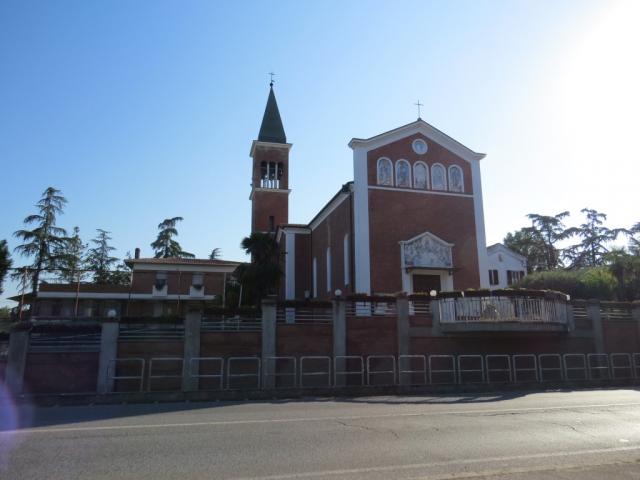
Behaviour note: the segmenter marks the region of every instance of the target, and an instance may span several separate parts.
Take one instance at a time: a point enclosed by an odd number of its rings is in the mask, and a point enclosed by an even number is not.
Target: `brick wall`
[[[469,197],[427,195],[383,190],[369,190],[369,203],[371,275],[372,294],[402,292],[401,254],[399,242],[411,238],[428,231],[448,242],[454,244],[452,251],[454,268],[454,289],[478,288],[480,281],[479,275],[473,199]]]
[[[278,356],[294,356],[298,357],[304,355],[332,356],[333,352],[333,334],[331,325],[285,325],[279,324],[277,328],[276,351]]]
[[[160,341],[130,341],[118,343],[117,358],[141,358],[145,360],[144,381],[145,390],[149,384],[149,362],[151,358],[165,357],[182,358],[183,354],[184,344],[182,340],[165,339]],[[153,375],[173,375],[180,374],[182,370],[181,362],[160,362],[153,365]],[[181,386],[181,379],[153,379],[150,389],[160,391],[179,390]],[[139,380],[117,380],[114,391],[137,391],[139,387]],[[138,375],[139,369],[136,363],[122,363],[119,367],[118,376]]]
[[[80,393],[95,392],[97,387],[98,362],[99,354],[92,352],[70,352],[68,353],[29,353],[26,360],[24,383],[24,392],[31,394],[58,393]]]
[[[345,257],[344,246],[345,235],[349,234],[349,248],[352,249],[352,202],[350,196],[337,207],[312,231],[311,240],[311,257],[317,258],[317,265],[318,299],[325,299],[333,298],[336,289],[341,289],[345,295],[352,293],[353,275],[353,252],[351,251],[349,256],[350,270],[350,285],[345,285],[344,270],[344,261]],[[331,289],[327,290],[327,247],[331,247]]]

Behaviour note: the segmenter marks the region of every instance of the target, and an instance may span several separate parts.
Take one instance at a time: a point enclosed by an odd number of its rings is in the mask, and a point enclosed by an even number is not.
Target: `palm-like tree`
[[[57,216],[62,214],[67,201],[62,195],[61,191],[49,186],[43,193],[41,198],[36,205],[38,213],[25,217],[24,225],[35,225],[34,229],[22,229],[13,233],[15,237],[22,239],[24,243],[14,249],[22,255],[34,258],[31,270],[32,296],[36,297],[40,275],[44,268],[56,268],[56,250],[64,247],[68,241],[66,229],[56,226]]]
[[[251,255],[251,264],[241,264],[236,271],[236,275],[239,281],[249,292],[248,296],[252,298],[256,304],[266,295],[275,293],[277,289],[282,273],[279,260],[277,243],[271,234],[265,233],[253,233],[248,237],[244,238],[241,243],[241,247],[244,249],[246,253]]]
[[[172,238],[178,236],[178,232],[176,227],[177,223],[184,219],[181,217],[174,217],[166,219],[158,225],[159,232],[156,240],[151,245],[155,252],[155,258],[193,258],[196,256],[191,253],[184,251],[178,242]]]
[[[218,259],[220,258],[222,253],[220,248],[214,248],[209,256],[209,259],[213,260]]]

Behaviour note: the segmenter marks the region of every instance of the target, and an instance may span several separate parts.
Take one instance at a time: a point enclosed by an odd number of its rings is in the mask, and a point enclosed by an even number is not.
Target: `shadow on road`
[[[420,394],[401,396],[383,395],[385,396],[333,397],[311,397],[249,401],[209,401],[166,403],[153,403],[65,406],[50,406],[46,407],[27,404],[16,405],[5,396],[0,395],[0,431],[17,430],[21,429],[65,425],[121,418],[137,417],[178,412],[194,412],[232,406],[255,404],[272,405],[337,403],[383,405],[393,405],[494,404],[542,392],[569,392],[588,389],[575,389],[565,389],[493,392],[489,393],[466,393]],[[211,421],[211,417],[203,417],[203,421]],[[640,391],[638,388],[627,388],[627,390]]]

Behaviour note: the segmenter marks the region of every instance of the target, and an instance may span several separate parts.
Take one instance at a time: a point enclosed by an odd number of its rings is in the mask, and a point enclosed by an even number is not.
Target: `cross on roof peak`
[[[414,105],[416,105],[418,110],[418,119],[421,119],[421,107],[425,105],[421,103],[420,102],[419,98],[416,104],[415,102]]]

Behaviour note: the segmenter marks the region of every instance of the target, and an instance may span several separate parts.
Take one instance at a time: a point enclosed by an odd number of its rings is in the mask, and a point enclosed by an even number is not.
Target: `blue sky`
[[[638,55],[640,10],[636,2],[572,1],[217,2],[130,1],[5,1],[0,4],[0,151],[3,183],[0,192],[0,237],[17,246],[13,234],[47,185],[61,189],[70,202],[60,224],[68,228],[78,225],[85,242],[100,228],[110,230],[119,256],[139,246],[147,256],[159,222],[168,217],[183,216],[179,239],[184,249],[203,257],[218,246],[226,259],[245,259],[238,245],[250,229],[250,146],[258,131],[267,96],[269,71],[276,71],[276,95],[291,149],[290,222],[306,222],[352,175],[350,138],[371,136],[416,120],[415,100],[421,99],[424,119],[476,151],[488,153],[482,164],[487,240],[491,244],[525,223],[529,212],[552,214],[569,208],[577,225],[583,206],[608,212],[611,226],[629,226],[640,219],[637,203],[638,152],[632,142],[638,131],[640,69]],[[4,296],[14,293],[9,284]]]

